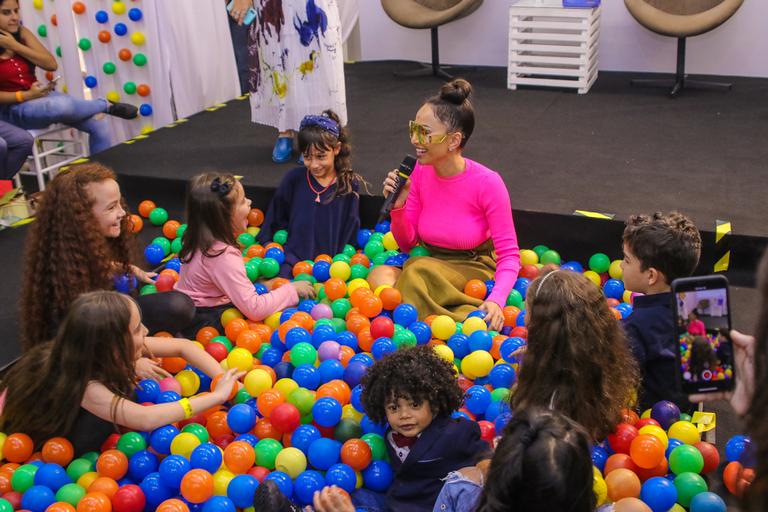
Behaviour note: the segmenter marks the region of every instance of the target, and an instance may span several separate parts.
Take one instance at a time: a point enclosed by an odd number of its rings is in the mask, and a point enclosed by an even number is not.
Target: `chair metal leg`
[[[431,63],[427,64],[420,63],[420,68],[410,71],[394,72],[394,76],[406,78],[432,76],[449,81],[453,79],[454,75],[450,74],[446,69],[459,69],[452,66],[440,66],[439,49],[438,27],[433,27],[430,29],[431,37]],[[465,71],[470,71],[476,68],[461,68]]]

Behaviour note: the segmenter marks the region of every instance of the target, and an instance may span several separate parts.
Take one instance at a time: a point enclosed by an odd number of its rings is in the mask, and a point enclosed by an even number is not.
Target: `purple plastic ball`
[[[333,318],[333,312],[329,305],[323,303],[319,303],[313,307],[310,313],[313,319],[318,320],[324,318],[330,319]]]
[[[320,361],[331,360],[340,360],[341,356],[340,345],[337,341],[328,340],[330,341],[324,341],[320,346],[317,351]]]

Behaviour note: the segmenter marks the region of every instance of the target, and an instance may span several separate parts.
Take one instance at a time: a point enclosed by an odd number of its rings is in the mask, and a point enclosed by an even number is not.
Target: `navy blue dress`
[[[307,177],[311,180],[312,186],[317,192],[324,189],[308,172],[304,166],[293,169],[286,174],[275,193],[258,236],[259,243],[265,244],[271,241],[275,232],[284,229],[288,231],[288,239],[284,247],[286,258],[279,275],[290,278],[293,265],[299,261],[312,260],[318,255],[323,253],[333,256],[342,251],[346,244],[353,243],[360,226],[358,184],[353,187],[355,193],[351,193],[336,197],[336,185],[333,185],[320,195],[320,202],[316,202],[317,194],[311,190]]]

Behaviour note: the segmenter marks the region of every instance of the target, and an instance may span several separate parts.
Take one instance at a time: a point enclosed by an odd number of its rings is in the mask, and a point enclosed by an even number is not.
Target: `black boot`
[[[106,113],[113,116],[128,120],[135,119],[138,115],[138,108],[133,105],[125,103],[117,102],[109,102],[109,107]]]

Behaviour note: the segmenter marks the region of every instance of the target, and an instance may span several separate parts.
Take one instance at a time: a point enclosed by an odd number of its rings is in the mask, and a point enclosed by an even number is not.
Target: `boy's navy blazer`
[[[391,464],[394,471],[394,479],[387,493],[387,505],[391,511],[431,511],[443,485],[442,479],[450,472],[476,463],[491,456],[489,444],[480,438],[480,429],[476,422],[462,418],[438,417],[423,431],[405,459],[401,462],[390,443],[386,442]]]

